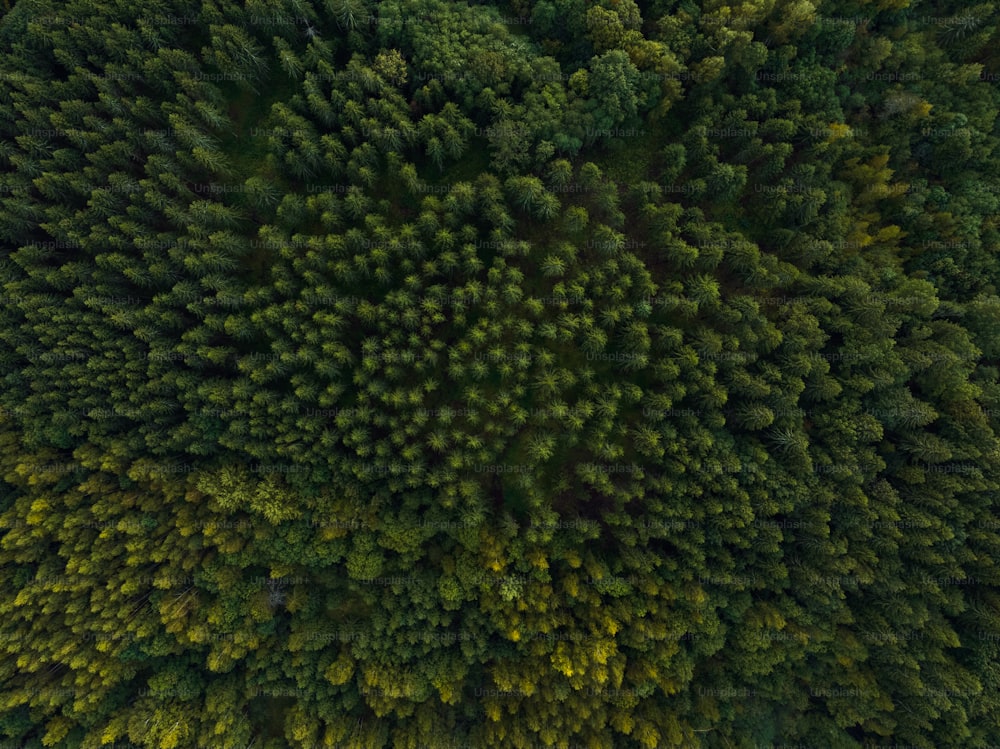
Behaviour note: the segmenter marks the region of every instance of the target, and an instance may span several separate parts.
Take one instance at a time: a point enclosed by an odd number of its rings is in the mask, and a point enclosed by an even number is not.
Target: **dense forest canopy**
[[[1000,295],[999,35],[996,3],[634,0],[245,0],[18,0],[0,9],[0,557],[0,738],[6,746],[93,749],[104,746],[237,748],[662,747],[987,747],[1000,743]]]

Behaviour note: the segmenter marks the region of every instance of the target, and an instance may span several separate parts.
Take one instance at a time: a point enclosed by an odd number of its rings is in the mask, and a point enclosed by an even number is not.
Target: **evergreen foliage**
[[[0,518],[0,740],[25,748],[172,747],[748,747],[757,745],[987,747],[1000,742],[1000,449],[998,25],[994,4],[777,0],[733,4],[624,0],[510,0],[151,1],[21,0],[0,6]]]

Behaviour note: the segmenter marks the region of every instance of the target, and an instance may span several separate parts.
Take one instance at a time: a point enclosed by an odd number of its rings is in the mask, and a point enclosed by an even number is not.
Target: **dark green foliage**
[[[999,742],[1000,673],[998,366],[996,21],[989,7],[778,3],[711,8],[676,2],[275,2],[145,3],[21,0],[0,19],[0,561],[7,583],[0,593],[0,738],[27,747],[395,747],[728,747],[756,745],[986,747]]]

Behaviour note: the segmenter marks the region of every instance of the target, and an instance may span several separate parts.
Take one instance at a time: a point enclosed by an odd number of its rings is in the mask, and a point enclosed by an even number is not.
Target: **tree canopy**
[[[0,7],[0,530],[0,739],[23,748],[176,747],[589,747],[911,746],[985,748],[1000,742],[1000,476],[998,34],[993,4],[771,0],[738,4],[624,0],[328,0],[208,1],[20,0]]]

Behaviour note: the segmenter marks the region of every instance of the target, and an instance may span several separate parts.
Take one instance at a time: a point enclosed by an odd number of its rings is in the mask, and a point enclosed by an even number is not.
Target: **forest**
[[[759,749],[990,748],[1000,743],[1000,31],[996,2],[914,0],[7,0],[0,3],[0,575],[0,749],[297,749]]]

